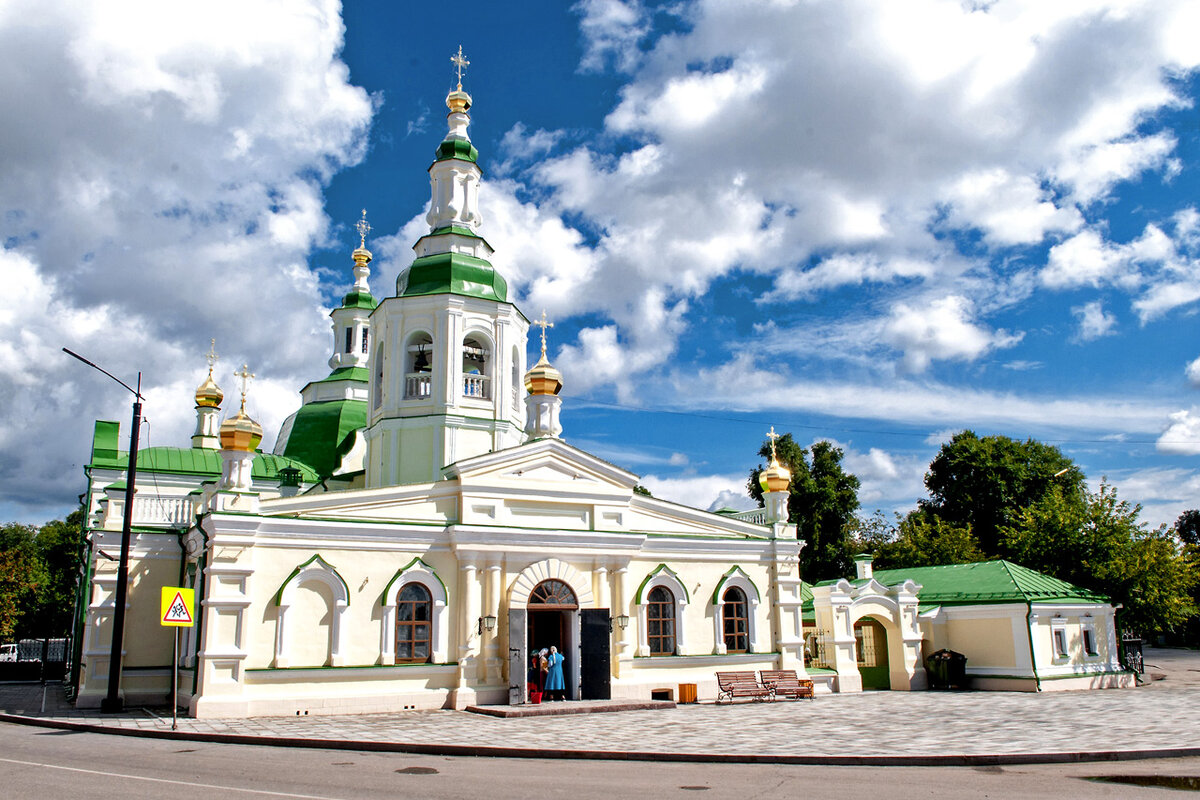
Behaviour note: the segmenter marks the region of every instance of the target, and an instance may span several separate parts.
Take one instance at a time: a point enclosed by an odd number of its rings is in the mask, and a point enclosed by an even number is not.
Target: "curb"
[[[1200,747],[1097,751],[1030,753],[920,755],[849,755],[845,756],[761,754],[711,754],[529,748],[302,738],[119,728],[97,724],[72,722],[0,713],[0,722],[108,735],[228,744],[451,756],[536,759],[562,759],[699,763],[811,765],[826,766],[987,766],[1108,762],[1200,756]]]

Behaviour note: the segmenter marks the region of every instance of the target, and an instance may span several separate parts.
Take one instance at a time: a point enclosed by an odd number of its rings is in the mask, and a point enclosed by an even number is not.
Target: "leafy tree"
[[[1098,492],[1076,497],[1061,487],[1055,486],[1036,502],[1015,513],[1013,523],[1002,530],[1005,547],[1018,563],[1108,596],[1115,603],[1123,604],[1121,625],[1144,633],[1174,630],[1198,611],[1191,592],[1200,577],[1200,566],[1191,552],[1180,547],[1165,525],[1151,531],[1137,519],[1142,507],[1118,499],[1116,489],[1103,480]]]
[[[984,553],[993,556],[1010,557],[1000,530],[1012,524],[1021,510],[1037,502],[1051,489],[1060,489],[1061,503],[1074,503],[1082,507],[1085,476],[1079,468],[1057,448],[1031,439],[1023,442],[1002,436],[978,437],[973,431],[967,430],[957,434],[943,446],[931,463],[924,480],[931,498],[920,501],[920,508],[957,528],[970,528]]]
[[[895,539],[882,545],[876,552],[875,565],[882,569],[917,567],[977,562],[987,560],[987,556],[980,548],[979,543],[969,527],[957,527],[934,515],[913,511],[900,521]]]
[[[48,581],[47,570],[36,545],[36,531],[33,527],[16,523],[11,523],[0,526],[0,640],[8,641],[26,635],[28,631],[27,623],[31,621],[43,601]]]
[[[649,489],[640,484],[636,484],[633,488],[633,493],[648,497],[653,497],[653,496]]]
[[[1192,509],[1183,512],[1177,519],[1174,528],[1182,543],[1189,545],[1200,545],[1200,510]]]
[[[852,574],[855,543],[851,534],[859,504],[857,494],[860,484],[858,478],[842,469],[843,450],[826,441],[815,442],[808,450],[796,443],[790,433],[778,438],[775,447],[778,459],[792,473],[788,502],[788,522],[798,525],[798,537],[807,543],[801,553],[801,575],[810,582]],[[763,493],[758,481],[764,466],[760,465],[751,471],[747,485],[750,496],[762,504]],[[772,451],[769,439],[760,449],[759,456],[769,460]]]

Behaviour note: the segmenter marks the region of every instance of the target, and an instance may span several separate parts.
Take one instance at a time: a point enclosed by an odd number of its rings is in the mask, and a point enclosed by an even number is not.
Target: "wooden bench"
[[[734,698],[746,697],[756,700],[764,700],[773,699],[773,693],[771,689],[759,684],[754,671],[744,671],[740,672],[716,672],[719,689],[717,700],[718,704],[723,698],[733,702]]]
[[[762,685],[771,689],[776,697],[780,696],[798,699],[805,697],[811,700],[815,699],[813,681],[806,679],[798,679],[796,672],[792,670],[764,670],[760,672]]]

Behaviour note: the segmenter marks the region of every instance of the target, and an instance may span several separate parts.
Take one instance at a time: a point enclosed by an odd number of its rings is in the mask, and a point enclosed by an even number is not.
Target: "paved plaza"
[[[879,692],[819,696],[816,701],[682,705],[674,709],[530,718],[502,719],[448,710],[349,716],[322,716],[203,720],[179,718],[179,734],[217,734],[268,740],[315,740],[367,747],[413,745],[497,754],[488,748],[604,754],[638,758],[662,754],[791,760],[797,758],[856,757],[879,760],[897,756],[921,759],[955,756],[1124,753],[1132,751],[1191,750],[1190,755],[1200,755],[1200,653],[1152,649],[1147,654],[1147,676],[1160,678],[1138,689],[1039,693],[981,692]],[[163,709],[131,709],[116,716],[77,710],[65,701],[60,687],[29,684],[0,685],[0,712],[43,720],[134,731],[170,731],[170,720]]]

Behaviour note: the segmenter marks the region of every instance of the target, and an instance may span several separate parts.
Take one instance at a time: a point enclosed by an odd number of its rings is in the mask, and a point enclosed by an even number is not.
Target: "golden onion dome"
[[[464,113],[468,111],[472,104],[472,99],[470,95],[462,89],[460,85],[457,89],[447,94],[446,101],[447,108],[453,113],[458,112]]]
[[[781,465],[774,456],[767,468],[760,473],[759,483],[764,492],[774,492],[787,491],[790,483],[790,471]]]
[[[263,431],[261,426],[254,420],[246,414],[243,406],[235,416],[228,418],[221,424],[219,434],[222,449],[246,452],[254,452],[263,438]]]
[[[205,379],[197,388],[195,392],[195,402],[197,407],[215,408],[219,407],[224,397],[223,392],[215,382],[213,378],[211,366]]]
[[[524,376],[524,383],[527,390],[531,395],[557,395],[561,390],[563,385],[561,372],[548,362],[543,351],[541,358]]]

